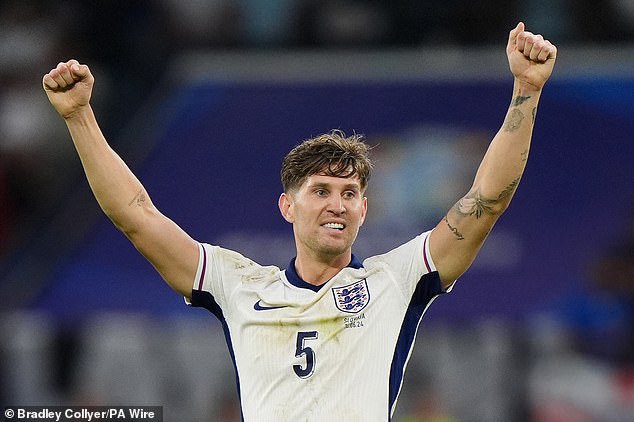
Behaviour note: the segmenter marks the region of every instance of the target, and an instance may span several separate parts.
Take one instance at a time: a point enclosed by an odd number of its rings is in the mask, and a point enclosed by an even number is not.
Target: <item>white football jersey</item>
[[[322,286],[313,286],[300,279],[294,268],[294,259],[286,270],[271,266],[261,266],[236,252],[216,246],[201,243],[199,264],[190,304],[207,308],[221,321],[236,371],[242,413],[245,421],[347,421],[385,421],[391,418],[402,383],[404,370],[411,353],[419,323],[427,307],[442,291],[439,277],[428,250],[429,231],[385,254],[371,257],[361,262],[354,257],[349,265]]]

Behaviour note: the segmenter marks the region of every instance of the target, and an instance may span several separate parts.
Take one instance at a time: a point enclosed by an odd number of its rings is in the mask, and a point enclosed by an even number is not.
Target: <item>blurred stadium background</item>
[[[556,69],[541,99],[529,165],[511,208],[497,226],[473,268],[461,278],[453,292],[435,301],[422,323],[395,421],[634,421],[634,102],[634,1],[628,0],[425,1],[405,0],[244,0],[62,1],[5,0],[0,3],[0,387],[0,404],[120,404],[165,406],[166,421],[238,421],[232,368],[219,325],[205,310],[188,309],[101,214],[88,189],[64,125],[50,107],[41,88],[41,76],[60,61],[73,57],[90,65],[97,80],[92,102],[107,138],[144,182],[156,204],[197,239],[235,249],[261,262],[285,267],[293,252],[292,233],[276,212],[281,156],[301,140],[333,128],[364,133],[375,147],[376,169],[371,185],[369,219],[354,250],[359,257],[386,250],[432,226],[469,185],[487,143],[500,125],[512,92],[504,49],[508,31],[520,20],[555,42],[561,51]]]

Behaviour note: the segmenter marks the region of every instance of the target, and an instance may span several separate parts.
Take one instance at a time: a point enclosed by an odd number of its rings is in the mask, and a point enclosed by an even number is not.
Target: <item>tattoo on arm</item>
[[[519,155],[521,156],[521,160],[522,162],[526,162],[528,159],[528,149],[526,149]]]
[[[519,175],[518,177],[511,182],[499,195],[497,199],[497,203],[504,200],[511,196],[516,189],[519,183],[520,179]]]
[[[128,206],[134,206],[132,205],[141,206],[146,202],[147,198],[147,197],[144,191],[141,189],[135,196],[128,204]]]
[[[505,120],[503,125],[503,129],[508,132],[513,132],[520,128],[522,122],[524,118],[524,114],[519,109],[515,108],[510,110]]]
[[[459,240],[464,240],[464,236],[460,233],[458,229],[450,224],[446,215],[443,220],[444,220],[450,230],[453,234],[456,239]]]
[[[525,116],[523,112],[516,108],[512,108],[509,112],[504,122],[503,129],[508,132],[516,131],[520,127],[523,120]],[[521,105],[531,98],[531,96],[521,96],[519,95],[513,99],[511,103],[511,107],[517,107]],[[535,119],[536,107],[533,107],[532,112],[532,121],[534,125]]]
[[[517,177],[499,194],[497,198],[486,198],[482,196],[479,187],[475,192],[467,194],[454,205],[454,210],[461,216],[475,216],[477,220],[484,214],[493,215],[495,212],[495,205],[507,199],[514,192],[518,185],[521,177]]]
[[[483,213],[489,214],[493,214],[493,210],[494,200],[492,199],[483,198],[480,193],[479,189],[474,192],[468,194],[459,200],[454,206],[454,210],[462,217],[475,215],[476,219],[481,217]]]
[[[532,97],[530,96],[519,96],[518,94],[518,96],[514,98],[512,102],[512,106],[518,106],[522,104],[526,101]]]

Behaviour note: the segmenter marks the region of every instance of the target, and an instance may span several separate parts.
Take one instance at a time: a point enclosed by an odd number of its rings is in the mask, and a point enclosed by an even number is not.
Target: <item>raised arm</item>
[[[91,188],[102,210],[152,264],[173,289],[186,297],[190,297],[192,285],[198,262],[198,244],[180,228],[156,209],[143,186],[123,161],[108,144],[99,127],[90,104],[90,101],[94,79],[88,67],[80,64],[74,59],[57,66],[43,77],[43,87],[51,103],[64,120],[69,130]]]
[[[504,122],[490,144],[476,174],[473,185],[466,195],[459,199],[433,231],[430,240],[431,253],[445,288],[458,278],[471,264],[491,229],[499,217],[507,208],[521,179],[528,157],[537,107],[542,90],[553,69],[557,53],[556,47],[541,36],[525,31],[523,22],[510,32],[506,50],[510,68],[514,78],[513,95]]]

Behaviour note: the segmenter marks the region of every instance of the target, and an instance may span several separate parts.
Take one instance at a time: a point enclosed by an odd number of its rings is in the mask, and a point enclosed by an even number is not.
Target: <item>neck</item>
[[[338,273],[349,264],[352,258],[351,251],[329,259],[316,259],[312,257],[308,257],[298,252],[295,262],[295,270],[302,280],[312,285],[319,286],[325,283]]]

